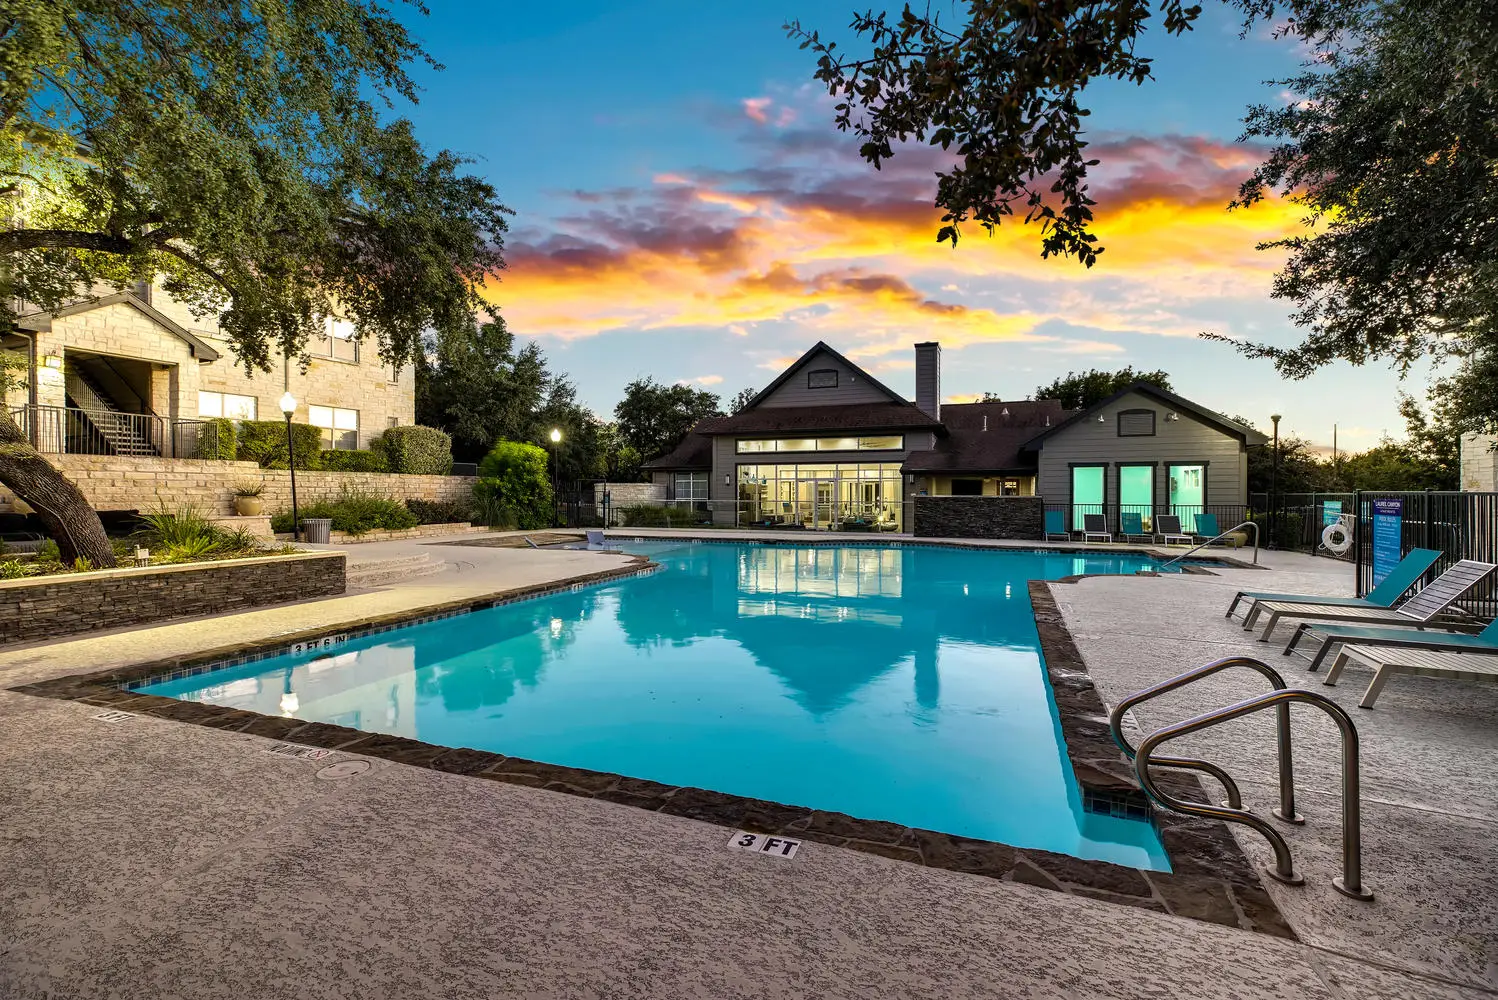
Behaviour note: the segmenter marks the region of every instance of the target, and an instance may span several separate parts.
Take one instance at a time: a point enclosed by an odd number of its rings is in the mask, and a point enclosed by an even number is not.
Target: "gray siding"
[[[1118,502],[1115,466],[1130,464],[1206,464],[1206,503],[1210,504],[1246,504],[1247,454],[1240,440],[1181,410],[1178,421],[1165,421],[1165,414],[1173,409],[1143,395],[1131,394],[1045,440],[1039,459],[1038,491],[1050,502],[1070,502],[1071,464],[1106,464],[1110,468],[1105,477],[1106,503]],[[1141,408],[1156,411],[1156,435],[1120,438],[1117,434],[1117,414],[1120,410]],[[1168,500],[1168,484],[1164,475],[1157,472],[1155,479],[1155,504],[1162,507]],[[1103,423],[1096,422],[1099,415],[1105,418]]]
[[[790,376],[787,381],[756,406],[763,407],[781,407],[889,402],[891,397],[877,387],[859,370],[841,362],[824,352],[818,352]],[[838,371],[838,386],[830,389],[807,389],[807,373],[819,369],[830,369]]]

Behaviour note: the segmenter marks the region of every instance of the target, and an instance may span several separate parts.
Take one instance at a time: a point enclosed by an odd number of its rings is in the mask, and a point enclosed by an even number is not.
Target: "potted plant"
[[[232,492],[234,496],[234,510],[240,516],[260,516],[263,512],[263,502],[261,498],[266,484],[262,481],[257,482],[247,481],[239,483],[232,487]]]

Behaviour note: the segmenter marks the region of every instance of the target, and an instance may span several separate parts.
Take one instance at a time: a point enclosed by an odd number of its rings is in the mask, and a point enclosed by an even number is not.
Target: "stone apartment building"
[[[1465,491],[1498,492],[1498,436],[1470,434],[1462,436],[1460,450],[1460,488]]]
[[[313,359],[304,373],[295,357],[270,372],[247,373],[236,362],[214,316],[199,318],[159,287],[143,283],[121,292],[108,287],[55,313],[23,310],[14,330],[0,339],[0,347],[23,356],[28,372],[27,386],[9,393],[9,409],[44,452],[88,451],[118,455],[192,457],[202,418],[282,420],[278,400],[288,389],[298,402],[292,420],[322,427],[325,449],[365,448],[388,427],[414,423],[414,371],[410,365],[396,371],[381,362],[373,345],[353,340],[351,324],[336,322],[307,348]]]

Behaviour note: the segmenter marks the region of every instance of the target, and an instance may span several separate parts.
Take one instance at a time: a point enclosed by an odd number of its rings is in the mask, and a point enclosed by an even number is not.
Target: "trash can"
[[[329,544],[330,536],[332,520],[328,518],[310,518],[302,520],[303,536],[305,542],[316,544]]]

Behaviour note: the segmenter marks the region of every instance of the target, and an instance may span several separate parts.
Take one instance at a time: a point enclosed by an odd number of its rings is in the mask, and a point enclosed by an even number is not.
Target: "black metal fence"
[[[1084,504],[1048,502],[1044,506],[1048,513],[1057,512],[1062,514],[1063,531],[1081,533],[1084,529],[1084,516],[1090,514],[1103,514],[1108,532],[1116,535],[1133,534],[1152,534],[1156,531],[1155,518],[1161,514],[1178,516],[1184,532],[1210,537],[1220,532],[1227,532],[1250,518],[1250,508],[1243,504],[1173,505]],[[1203,530],[1214,525],[1218,529],[1208,534]]]
[[[1362,596],[1376,584],[1376,576],[1392,561],[1418,547],[1440,551],[1443,555],[1431,571],[1431,578],[1461,559],[1498,563],[1498,493],[1462,492],[1369,492],[1354,493],[1350,508],[1355,517],[1352,554],[1356,569],[1357,593]],[[1498,581],[1489,578],[1458,605],[1481,618],[1498,618]],[[1398,553],[1393,549],[1397,537]]]
[[[1353,512],[1354,492],[1327,492],[1323,493],[1287,493],[1277,495],[1277,504],[1271,505],[1268,493],[1249,494],[1249,505],[1254,521],[1260,524],[1266,546],[1281,549],[1305,551],[1315,555],[1352,560],[1354,556],[1350,549],[1340,554],[1324,546],[1321,540],[1327,528],[1346,516],[1350,519]]]

